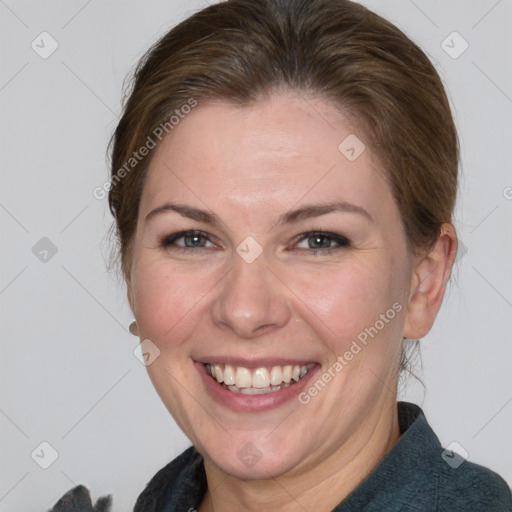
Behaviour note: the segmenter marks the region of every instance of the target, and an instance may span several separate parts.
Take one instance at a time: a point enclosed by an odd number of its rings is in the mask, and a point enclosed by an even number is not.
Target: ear
[[[424,252],[416,257],[412,274],[411,284],[404,329],[404,337],[412,339],[418,339],[424,336],[430,331],[442,303],[446,286],[457,252],[457,237],[454,227],[447,223],[442,225],[437,241],[427,253]]]
[[[128,276],[125,280],[127,289],[127,297],[130,308],[133,314],[134,314],[134,298],[132,289],[131,285],[131,281],[129,277]],[[139,334],[137,324],[135,320],[130,326],[130,332],[134,335],[138,336]]]

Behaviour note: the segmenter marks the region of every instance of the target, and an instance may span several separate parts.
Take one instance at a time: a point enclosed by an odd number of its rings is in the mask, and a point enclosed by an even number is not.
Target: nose
[[[285,326],[291,317],[290,306],[285,286],[282,282],[269,267],[263,255],[249,264],[235,253],[232,269],[222,281],[222,287],[210,310],[213,322],[217,327],[230,331],[239,338],[252,339],[265,334],[269,334]]]

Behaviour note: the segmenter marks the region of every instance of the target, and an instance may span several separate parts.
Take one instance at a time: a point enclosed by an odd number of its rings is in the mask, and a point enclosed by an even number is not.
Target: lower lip
[[[305,377],[294,384],[280,390],[258,395],[248,395],[230,391],[215,380],[208,373],[206,367],[203,363],[198,362],[194,362],[202,378],[208,394],[218,403],[232,410],[239,412],[261,412],[273,409],[293,399],[298,400],[298,396],[308,384],[311,379],[320,366],[318,365],[309,370]]]

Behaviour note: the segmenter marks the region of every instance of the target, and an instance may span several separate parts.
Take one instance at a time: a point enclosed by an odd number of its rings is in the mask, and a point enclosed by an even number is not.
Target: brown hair
[[[115,218],[123,273],[128,278],[131,263],[130,256],[145,175],[152,153],[135,162],[133,155],[166,126],[167,133],[175,126],[170,117],[185,112],[184,105],[199,104],[218,98],[240,104],[247,104],[277,89],[286,88],[323,97],[358,122],[369,146],[382,165],[399,208],[411,250],[429,248],[438,237],[441,224],[451,221],[456,196],[458,164],[458,141],[449,105],[440,77],[427,57],[406,35],[390,23],[359,4],[346,0],[228,0],[197,12],[164,35],[145,55],[135,70],[131,92],[124,106],[123,115],[112,138],[111,168],[112,174],[108,199],[111,211]]]

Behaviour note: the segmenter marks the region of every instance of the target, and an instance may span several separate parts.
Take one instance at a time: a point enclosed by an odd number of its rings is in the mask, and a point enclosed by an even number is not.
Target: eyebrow
[[[281,215],[274,227],[279,225],[296,223],[307,219],[316,217],[335,212],[352,213],[360,214],[371,222],[375,221],[368,211],[361,207],[353,204],[341,201],[342,202],[336,202],[307,205],[287,212]],[[222,223],[219,217],[212,212],[181,204],[167,202],[148,213],[146,217],[146,222],[157,215],[166,212],[175,212],[184,217],[200,222],[214,226],[218,226]]]
[[[341,202],[335,202],[309,205],[290,211],[280,216],[276,224],[278,225],[295,223],[304,220],[335,212],[352,213],[360,214],[373,223],[373,218],[368,211],[361,207],[347,202],[339,201]]]
[[[175,212],[179,214],[183,217],[189,218],[196,221],[215,226],[217,226],[221,224],[219,217],[215,214],[206,210],[203,210],[186,205],[167,202],[148,213],[146,217],[146,222],[155,216],[165,212]]]

